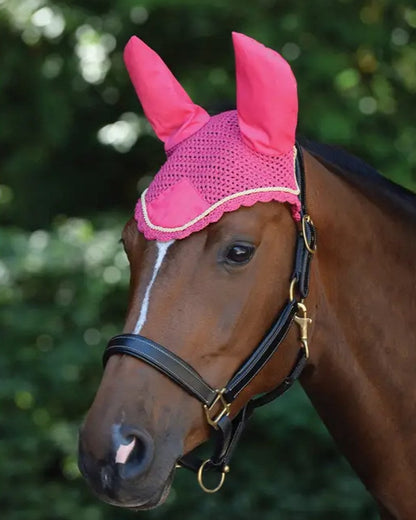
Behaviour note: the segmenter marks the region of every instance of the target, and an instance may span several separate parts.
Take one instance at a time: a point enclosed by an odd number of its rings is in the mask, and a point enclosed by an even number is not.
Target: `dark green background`
[[[0,511],[6,520],[87,520],[133,518],[133,514],[100,503],[89,492],[76,467],[76,432],[97,388],[101,372],[100,355],[107,339],[121,329],[127,298],[128,266],[118,241],[123,223],[131,214],[138,195],[163,160],[163,149],[148,129],[122,63],[122,49],[130,35],[137,34],[161,54],[196,102],[215,112],[234,105],[234,66],[230,32],[237,29],[282,52],[291,64],[298,80],[300,102],[299,131],[307,137],[344,146],[411,190],[415,189],[416,137],[414,102],[416,90],[416,8],[413,1],[373,0],[294,1],[270,0],[141,0],[74,0],[67,2],[40,0],[0,0],[0,308]],[[165,519],[254,518],[294,520],[376,519],[374,504],[335,447],[300,388],[258,413],[238,448],[230,476],[221,493],[210,497],[201,493],[193,476],[180,471],[166,505],[138,516]]]

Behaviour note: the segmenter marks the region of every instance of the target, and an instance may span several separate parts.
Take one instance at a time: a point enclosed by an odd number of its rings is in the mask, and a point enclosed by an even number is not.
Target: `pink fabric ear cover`
[[[209,116],[205,110],[192,102],[188,95],[158,55],[143,42],[137,38],[133,36],[126,45],[124,53],[124,60],[131,79],[144,110],[145,114],[156,134],[164,143],[167,150],[177,144],[200,129],[209,120]]]
[[[237,109],[210,117],[204,109],[194,104],[159,56],[137,37],[132,37],[126,46],[124,55],[126,66],[145,113],[156,134],[165,144],[167,160],[137,203],[135,215],[139,230],[150,240],[166,241],[183,238],[219,220],[224,213],[260,202],[276,201],[290,203],[295,220],[299,219],[300,202],[298,197],[299,191],[295,176],[295,135],[298,111],[296,81],[288,63],[277,53],[245,35],[232,33],[236,61]]]

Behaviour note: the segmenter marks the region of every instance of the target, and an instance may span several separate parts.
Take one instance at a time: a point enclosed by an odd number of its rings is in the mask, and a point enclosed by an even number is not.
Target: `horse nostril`
[[[115,447],[116,447],[115,462],[117,466],[119,476],[124,480],[133,479],[138,477],[146,471],[150,465],[153,459],[154,447],[153,441],[149,434],[144,430],[124,426],[114,430],[113,436]]]

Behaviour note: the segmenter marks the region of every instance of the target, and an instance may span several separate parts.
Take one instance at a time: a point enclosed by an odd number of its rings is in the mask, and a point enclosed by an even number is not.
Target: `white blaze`
[[[148,285],[145,292],[138,320],[134,329],[133,333],[138,335],[146,320],[149,306],[150,294],[153,285],[164,258],[166,254],[168,249],[174,242],[173,240],[166,242],[161,242],[157,241],[156,243],[158,250],[157,256],[153,270],[152,276]]]

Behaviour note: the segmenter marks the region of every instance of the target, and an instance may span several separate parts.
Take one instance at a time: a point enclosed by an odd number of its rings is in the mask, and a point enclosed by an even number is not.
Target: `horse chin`
[[[168,480],[165,484],[160,493],[157,494],[148,501],[143,504],[137,505],[133,505],[121,506],[134,511],[141,511],[154,509],[163,504],[166,500],[169,494],[171,487],[173,479],[173,471]]]
[[[115,500],[115,499],[103,494],[95,492],[96,495],[103,501],[111,505],[126,509],[133,511],[141,511],[153,509],[163,504],[166,500],[169,494],[173,480],[175,471],[175,468],[173,468],[166,481],[162,487],[152,496],[143,500],[144,501],[128,499],[126,500],[121,499]]]

